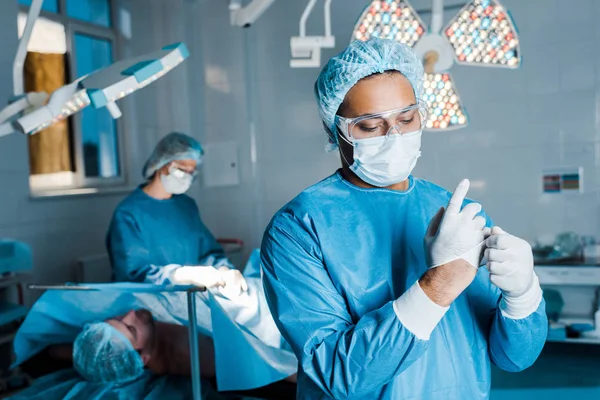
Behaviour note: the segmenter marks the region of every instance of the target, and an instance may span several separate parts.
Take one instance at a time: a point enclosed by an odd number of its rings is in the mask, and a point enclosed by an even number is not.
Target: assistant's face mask
[[[186,173],[180,170],[174,169],[167,174],[160,176],[161,182],[164,188],[167,192],[175,195],[182,194],[188,191],[192,183],[194,178],[192,174]]]
[[[408,134],[398,134],[354,141],[352,141],[354,162],[350,165],[350,170],[365,182],[377,187],[385,187],[405,181],[412,172],[420,156],[422,129]]]

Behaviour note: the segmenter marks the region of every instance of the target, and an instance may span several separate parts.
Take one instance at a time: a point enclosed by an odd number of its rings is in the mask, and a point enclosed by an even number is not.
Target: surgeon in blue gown
[[[434,184],[410,175],[421,153],[421,134],[427,119],[427,107],[420,102],[424,72],[420,61],[408,46],[393,41],[373,39],[367,42],[354,42],[343,52],[329,61],[316,81],[315,90],[321,118],[329,137],[329,148],[339,148],[342,169],[301,193],[274,216],[264,235],[261,252],[264,284],[269,306],[279,328],[299,359],[298,390],[299,399],[363,399],[470,400],[490,398],[490,363],[506,371],[521,371],[534,363],[546,341],[547,321],[542,293],[534,268],[531,249],[527,242],[493,226],[479,204],[465,199],[469,184],[467,179],[460,183],[453,194]]]
[[[157,145],[144,167],[143,174],[146,183],[139,187],[120,203],[113,215],[106,241],[108,251],[113,269],[113,279],[117,281],[142,282],[159,284],[188,283],[211,287],[216,286],[236,286],[240,289],[245,289],[246,285],[242,276],[227,259],[222,248],[202,221],[195,201],[184,193],[190,188],[203,157],[203,150],[199,142],[185,134],[174,132],[164,137]]]

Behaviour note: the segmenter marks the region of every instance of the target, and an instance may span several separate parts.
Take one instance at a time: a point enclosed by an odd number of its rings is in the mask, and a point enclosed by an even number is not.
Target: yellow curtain
[[[35,135],[29,137],[29,149],[30,171],[31,175],[55,173],[74,170],[71,155],[70,139],[68,121],[63,121],[49,127]],[[26,58],[24,72],[25,88],[26,92],[43,91],[49,94],[64,85],[66,77],[65,68],[65,54],[49,54],[29,52]]]

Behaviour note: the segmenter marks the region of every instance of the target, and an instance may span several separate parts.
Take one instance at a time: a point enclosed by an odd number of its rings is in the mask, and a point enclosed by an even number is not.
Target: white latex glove
[[[485,240],[489,234],[489,228],[484,229],[486,222],[485,218],[477,215],[482,209],[481,205],[476,203],[469,203],[460,211],[470,185],[469,181],[465,179],[459,183],[450,200],[446,210],[442,207],[431,221],[426,234],[425,242],[429,257],[428,263],[431,268],[446,264],[458,259],[463,259],[475,268],[479,268]]]
[[[211,266],[183,266],[173,271],[171,275],[171,280],[174,284],[183,285],[192,285],[209,288],[224,286],[225,282],[222,272]]]
[[[240,271],[235,269],[231,269],[227,267],[220,267],[219,271],[224,282],[224,286],[220,287],[219,290],[223,295],[231,299],[240,296],[244,292],[248,291],[248,287],[247,283],[245,279]]]
[[[494,227],[491,232],[491,236],[486,240],[485,256],[488,260],[487,267],[490,273],[490,281],[502,291],[502,298],[500,306],[502,314],[512,319],[521,319],[526,317],[537,310],[542,299],[542,291],[537,277],[534,271],[534,265],[532,249],[528,242],[515,236],[509,234],[498,227]]]

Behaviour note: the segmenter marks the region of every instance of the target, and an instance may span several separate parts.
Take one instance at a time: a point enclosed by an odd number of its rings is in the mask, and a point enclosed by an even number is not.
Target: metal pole
[[[318,0],[309,0],[309,2],[302,15],[300,21],[300,37],[305,37],[306,35],[306,25],[308,18],[310,15],[317,1]]]
[[[43,0],[33,0],[30,6],[28,15],[23,33],[18,46],[13,66],[13,95],[18,96],[24,94],[23,70],[25,58],[26,58],[28,44],[30,40],[33,28],[37,20],[41,10]]]
[[[191,373],[193,397],[194,400],[201,400],[201,383],[198,341],[197,327],[196,308],[196,290],[191,290],[187,292],[188,310],[188,315],[189,325],[188,329],[189,335],[191,359]]]
[[[443,23],[444,5],[443,6],[444,0],[433,0],[432,13],[431,32],[437,34],[441,31]]]
[[[331,37],[332,35],[331,22],[331,6],[332,0],[326,0],[325,3],[325,8],[324,12],[325,18],[325,36],[327,37]]]

